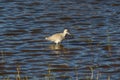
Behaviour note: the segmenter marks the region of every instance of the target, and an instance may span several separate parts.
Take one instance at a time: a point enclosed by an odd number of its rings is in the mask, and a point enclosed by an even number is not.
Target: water
[[[92,78],[95,80],[98,78],[101,80],[106,80],[110,78],[110,80],[119,80],[120,70],[120,53],[119,55],[120,49],[120,22],[119,24],[120,18],[120,0],[107,1],[109,0],[100,1],[102,0],[0,0],[0,58],[0,79],[10,78],[14,80],[18,73],[17,68],[21,69],[20,70],[20,77],[27,77],[31,80],[44,80],[50,77],[54,78],[57,80],[67,80],[71,79],[74,80],[84,80],[88,78]],[[67,39],[63,41],[61,45],[57,46],[50,42],[45,40],[45,37],[57,32],[62,32],[65,28],[69,29],[69,30],[72,35],[65,38]],[[93,70],[93,74],[92,76],[91,67]]]

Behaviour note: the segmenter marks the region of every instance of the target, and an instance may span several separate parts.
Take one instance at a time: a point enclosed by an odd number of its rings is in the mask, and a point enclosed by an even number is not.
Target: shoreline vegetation
[[[94,71],[94,69],[97,67],[88,66],[89,69],[91,73],[90,72],[90,76],[85,76],[84,79],[83,78],[82,80],[99,80],[101,79],[99,78],[103,75],[99,72],[97,72],[97,75]],[[21,72],[22,74],[21,69],[19,65],[17,65],[16,70],[17,74],[15,76],[14,80],[32,80],[31,77],[33,76],[28,77],[30,76],[21,76]],[[56,76],[53,74],[52,73],[51,68],[49,63],[48,68],[48,74],[45,75],[43,79],[36,79],[39,80],[57,80]],[[75,72],[75,78],[73,79],[72,77],[64,75],[61,76],[62,79],[60,80],[64,79],[65,80],[81,80],[81,77],[80,79],[80,76],[78,76],[78,70],[77,72],[78,68],[76,66],[74,70]],[[13,80],[13,78],[10,78],[9,76],[3,79],[1,80]],[[109,78],[111,78],[109,74],[106,80],[112,80]]]

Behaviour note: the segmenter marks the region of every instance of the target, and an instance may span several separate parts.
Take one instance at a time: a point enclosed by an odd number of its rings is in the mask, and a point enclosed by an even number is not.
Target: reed
[[[6,62],[5,59],[5,53],[2,51],[0,52],[2,57],[2,62],[5,63]]]
[[[96,80],[99,80],[99,72],[97,72],[97,75]]]
[[[17,66],[17,75],[16,80],[21,80],[20,73],[20,66]]]
[[[110,80],[110,76],[109,75],[107,80]]]
[[[91,73],[91,78],[90,79],[92,80],[94,77],[94,71],[93,67],[89,66]]]
[[[2,80],[10,80],[10,78],[8,77],[4,79]]]
[[[29,80],[28,77],[29,76],[25,76],[23,79],[20,75],[20,66],[18,65],[16,69],[17,70],[17,74],[14,80]],[[9,75],[7,78],[1,79],[4,80],[12,80],[14,79],[10,79]]]
[[[109,30],[105,31],[107,32],[107,48],[110,55],[111,57],[111,50],[112,52],[111,46],[111,42]]]
[[[48,74],[45,75],[45,80],[55,80],[55,78],[53,74],[51,72],[51,67],[49,63],[48,65]]]
[[[76,74],[75,80],[78,80],[79,79],[78,74],[78,70],[77,72],[78,68],[76,66],[75,69],[75,76]]]
[[[16,69],[17,71],[17,73],[16,80],[29,80],[28,77],[29,76],[26,76],[22,78],[20,74],[21,70],[20,72],[20,66],[18,64]]]
[[[25,80],[28,80],[28,76],[25,76]]]

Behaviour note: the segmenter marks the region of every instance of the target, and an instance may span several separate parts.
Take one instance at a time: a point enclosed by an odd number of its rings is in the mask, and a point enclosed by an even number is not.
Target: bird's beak
[[[72,35],[68,32],[67,33],[68,35]]]
[[[45,36],[45,40],[48,40],[47,36],[46,38]]]

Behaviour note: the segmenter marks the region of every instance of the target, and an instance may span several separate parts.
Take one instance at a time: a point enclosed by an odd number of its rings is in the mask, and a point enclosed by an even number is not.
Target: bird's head
[[[64,32],[62,33],[70,35],[70,32],[69,34],[68,29],[64,29]]]

